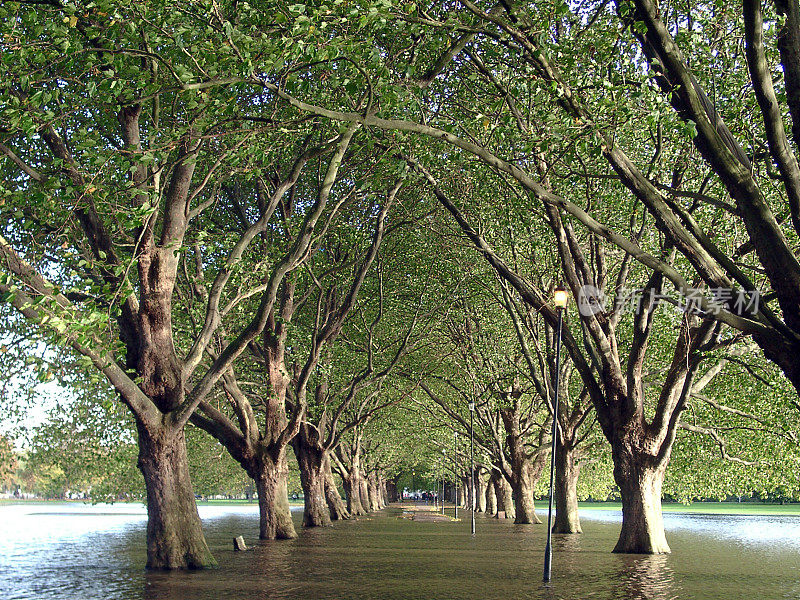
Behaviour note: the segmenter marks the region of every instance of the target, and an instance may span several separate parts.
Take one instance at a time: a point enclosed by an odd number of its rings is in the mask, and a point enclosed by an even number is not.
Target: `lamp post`
[[[545,583],[551,581],[552,545],[552,514],[556,452],[559,384],[560,374],[560,356],[563,314],[568,302],[568,296],[567,291],[563,284],[559,284],[554,291],[554,301],[558,314],[558,327],[556,347],[555,378],[552,413],[551,450],[550,480],[547,531],[547,540],[545,553],[543,579]]]
[[[477,501],[476,494],[475,468],[474,459],[474,448],[473,425],[473,416],[475,409],[475,405],[474,401],[469,401],[470,421],[470,456],[471,468],[470,472],[471,492],[471,500],[472,504],[471,509],[471,533],[474,535],[476,531],[475,526],[475,513]]]

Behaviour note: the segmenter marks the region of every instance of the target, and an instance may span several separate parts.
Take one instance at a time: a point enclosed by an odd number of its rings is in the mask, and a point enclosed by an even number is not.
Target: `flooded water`
[[[584,535],[555,537],[553,580],[548,588],[541,584],[545,526],[524,526],[479,516],[475,538],[469,534],[469,512],[459,513],[467,520],[451,523],[421,523],[399,518],[399,510],[388,509],[365,519],[338,523],[332,528],[302,531],[297,540],[259,543],[256,506],[200,506],[207,538],[220,565],[219,569],[192,573],[151,573],[144,571],[146,515],[140,505],[88,506],[72,504],[0,505],[0,599],[220,600],[227,598],[250,600],[270,598],[355,599],[565,599],[668,600],[800,599],[800,517],[736,517],[685,515],[665,515],[672,555],[660,556],[628,556],[611,554],[619,529],[619,513],[608,511],[582,511]],[[231,539],[242,534],[252,549],[245,553],[233,553]],[[299,531],[301,513],[295,513]]]

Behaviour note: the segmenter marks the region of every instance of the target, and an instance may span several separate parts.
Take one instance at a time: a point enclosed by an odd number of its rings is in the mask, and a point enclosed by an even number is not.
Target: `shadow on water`
[[[157,573],[144,572],[144,520],[141,515],[68,520],[59,528],[55,517],[28,516],[46,529],[40,533],[21,517],[10,533],[19,540],[0,539],[0,586],[4,600],[25,599],[206,600],[261,600],[268,598],[427,600],[433,599],[640,600],[797,599],[800,586],[800,549],[795,543],[772,544],[767,552],[763,540],[745,544],[726,535],[709,535],[707,520],[692,528],[690,519],[668,534],[674,554],[657,556],[611,554],[620,526],[615,522],[584,519],[584,535],[554,535],[553,581],[547,586],[542,584],[545,525],[522,526],[503,520],[478,518],[476,536],[469,535],[469,518],[459,522],[414,522],[401,518],[394,508],[357,521],[340,522],[329,528],[302,531],[295,541],[257,542],[258,524],[252,510],[210,512],[203,515],[207,538],[220,564],[218,569],[199,572]],[[252,548],[244,553],[234,553],[231,540],[241,534]],[[721,520],[725,527],[752,526],[753,521]]]

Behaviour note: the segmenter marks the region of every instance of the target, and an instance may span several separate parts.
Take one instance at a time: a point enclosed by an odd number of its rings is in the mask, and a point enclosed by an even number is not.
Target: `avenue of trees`
[[[319,527],[381,509],[405,488],[431,488],[444,476],[454,502],[522,524],[536,524],[535,500],[545,492],[557,388],[555,532],[579,534],[578,499],[620,498],[624,511],[617,553],[669,553],[661,515],[661,498],[800,498],[800,239],[800,11],[797,0],[679,3],[627,0],[408,3],[389,0],[339,0],[302,3],[181,0],[170,2],[28,0],[0,5],[0,359],[4,424],[24,424],[54,393],[61,396],[22,442],[0,437],[0,491],[27,488],[47,497],[88,490],[94,500],[144,499],[148,509],[147,566],[158,570],[214,566],[197,513],[195,494],[258,497],[262,540],[296,537],[288,495],[303,491],[303,527]],[[558,373],[553,289],[561,282],[570,290]],[[468,448],[472,432],[476,449],[474,471]]]

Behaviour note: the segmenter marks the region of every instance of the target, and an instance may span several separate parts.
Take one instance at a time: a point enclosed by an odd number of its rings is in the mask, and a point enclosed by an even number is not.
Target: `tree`
[[[240,121],[241,90],[224,79],[209,83],[210,74],[240,74],[244,68],[228,33],[232,25],[214,4],[207,19],[191,10],[189,20],[169,2],[125,7],[112,2],[73,5],[21,2],[2,6],[4,74],[0,99],[4,112],[2,182],[4,230],[0,243],[3,265],[0,293],[53,344],[66,344],[106,377],[137,421],[140,467],[148,494],[148,568],[200,568],[214,563],[202,534],[188,471],[183,426],[235,359],[264,329],[286,275],[302,264],[326,199],[304,207],[305,219],[291,251],[241,276],[238,271],[253,239],[267,228],[284,193],[292,187],[299,172],[290,172],[276,184],[269,202],[252,226],[236,238],[219,238],[211,292],[207,295],[203,319],[188,331],[172,313],[176,285],[188,254],[185,249],[201,242],[201,233],[191,228],[217,198],[218,184],[233,173],[253,173],[285,150],[290,157],[311,126],[295,137],[261,120]],[[223,320],[236,316],[240,327],[226,329],[230,340],[210,363],[202,360]],[[247,293],[260,299],[249,315],[237,314]],[[202,41],[186,47],[183,35],[203,31]],[[331,147],[352,135],[354,130],[326,143]],[[249,20],[256,15],[239,12],[235,18]]]

